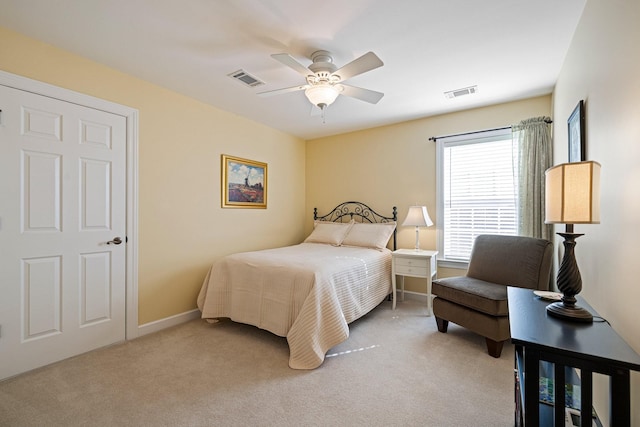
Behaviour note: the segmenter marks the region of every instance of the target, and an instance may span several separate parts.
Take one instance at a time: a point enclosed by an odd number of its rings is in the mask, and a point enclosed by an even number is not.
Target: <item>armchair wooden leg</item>
[[[437,327],[439,332],[446,333],[448,328],[449,321],[438,317],[435,317],[436,323],[437,323]]]
[[[485,337],[488,353],[488,354],[495,358],[499,358],[501,356],[502,348],[503,350],[504,341],[502,341],[498,342]]]

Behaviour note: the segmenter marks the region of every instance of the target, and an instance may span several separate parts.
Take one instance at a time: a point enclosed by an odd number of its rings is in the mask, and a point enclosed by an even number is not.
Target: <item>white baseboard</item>
[[[201,315],[200,309],[195,309],[190,311],[182,313],[138,326],[138,337],[163,330],[164,329],[199,318]]]

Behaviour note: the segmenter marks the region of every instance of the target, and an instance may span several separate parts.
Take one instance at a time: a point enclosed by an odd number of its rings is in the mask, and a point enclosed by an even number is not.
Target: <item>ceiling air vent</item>
[[[264,83],[253,76],[247,73],[243,70],[239,70],[227,75],[237,80],[250,87],[255,87],[263,85]]]
[[[477,92],[477,86],[470,86],[472,87],[468,87],[454,90],[450,91],[444,93],[446,98],[451,99],[456,98],[461,96],[473,94]]]

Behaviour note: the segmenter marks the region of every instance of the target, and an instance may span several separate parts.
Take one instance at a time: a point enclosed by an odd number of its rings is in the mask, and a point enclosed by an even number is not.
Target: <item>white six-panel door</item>
[[[0,379],[125,339],[126,181],[126,119],[121,116],[0,85]],[[122,244],[112,243],[117,236]]]

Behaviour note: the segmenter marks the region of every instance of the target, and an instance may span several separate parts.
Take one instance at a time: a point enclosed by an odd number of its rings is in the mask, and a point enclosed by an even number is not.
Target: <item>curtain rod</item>
[[[512,128],[512,126],[507,126],[503,127],[476,131],[463,133],[446,135],[442,136],[432,137],[429,138],[429,141],[434,141],[434,142],[438,139],[461,136],[469,135],[488,132],[496,131],[500,130],[504,130]],[[553,121],[549,119],[544,121],[549,124],[553,123]]]

